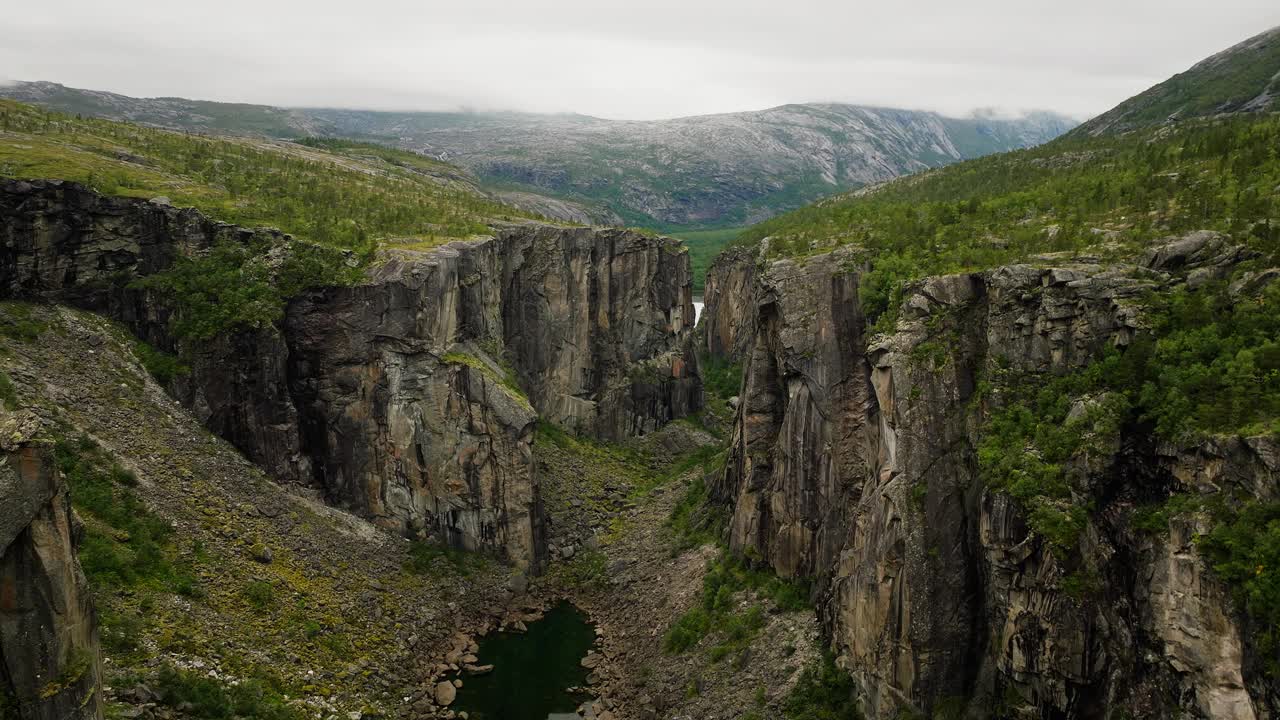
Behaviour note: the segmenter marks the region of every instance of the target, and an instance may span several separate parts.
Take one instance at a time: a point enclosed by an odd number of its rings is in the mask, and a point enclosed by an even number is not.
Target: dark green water
[[[552,713],[572,713],[586,697],[567,693],[567,687],[585,685],[589,672],[579,664],[595,641],[594,630],[582,613],[568,603],[561,603],[547,612],[543,619],[528,624],[528,633],[496,633],[479,642],[478,665],[493,664],[496,668],[486,675],[474,676],[465,675],[452,709],[466,711],[473,720],[546,720]]]

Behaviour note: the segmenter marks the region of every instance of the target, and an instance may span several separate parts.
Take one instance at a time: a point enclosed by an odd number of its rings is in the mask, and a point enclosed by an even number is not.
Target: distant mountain
[[[988,153],[1039,144],[1071,128],[1069,119],[1043,112],[1012,121],[993,117],[947,118],[935,113],[837,104],[798,104],[758,111],[640,122],[607,120],[578,115],[395,113],[312,110],[308,116],[334,134],[370,138],[394,138],[398,144],[468,167],[489,182],[541,190],[610,207],[631,224],[694,225],[742,224],[762,219],[827,194]]]
[[[1276,27],[1205,59],[1190,68],[1122,103],[1111,110],[1083,124],[1073,131],[1073,135],[1096,135],[1125,131],[1140,127],[1185,119],[1229,113],[1280,111],[1280,27]]]
[[[652,121],[617,121],[572,114],[398,112],[322,109],[288,109],[257,105],[224,104],[173,98],[136,99],[110,93],[70,89],[51,83],[24,83],[0,90],[1,95],[66,111],[193,130],[286,137],[321,135],[379,141],[468,167],[486,183],[518,198],[531,191],[573,201],[627,224],[665,227],[723,226],[756,222],[831,193],[986,154],[1040,144],[1069,130],[1076,123],[1067,117],[1041,112],[1010,120],[982,112],[966,118],[950,118],[931,112],[832,104],[791,104],[766,110]]]

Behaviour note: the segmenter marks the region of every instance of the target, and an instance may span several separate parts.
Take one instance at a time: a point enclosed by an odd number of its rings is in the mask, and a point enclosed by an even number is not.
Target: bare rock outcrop
[[[621,438],[650,431],[699,408],[701,391],[692,339],[692,277],[687,253],[677,241],[627,231],[528,225],[499,226],[492,236],[422,251],[384,250],[355,285],[314,288],[290,300],[280,321],[255,329],[232,329],[203,342],[173,336],[170,319],[181,308],[133,282],[225,242],[285,248],[295,241],[273,230],[237,228],[164,203],[103,196],[75,183],[0,181],[0,297],[64,303],[112,316],[150,344],[181,355],[191,371],[173,381],[171,391],[207,425],[279,481],[410,535],[431,535],[462,548],[491,550],[518,565],[537,569],[543,553],[539,492],[530,446],[537,416],[596,437]]]
[[[755,289],[756,261],[754,251],[740,247],[730,247],[716,257],[707,272],[704,292],[705,310],[702,326],[703,348],[710,356],[736,362],[744,358],[754,333],[753,297]]]
[[[732,507],[730,547],[786,576],[814,579],[814,600],[841,665],[855,678],[867,717],[888,719],[907,713],[1026,717],[1164,717],[1265,718],[1270,701],[1237,609],[1189,540],[1195,517],[1173,519],[1167,535],[1140,534],[1130,521],[1134,504],[1174,492],[1197,492],[1234,485],[1255,498],[1276,495],[1277,446],[1270,438],[1218,440],[1187,447],[1165,448],[1138,428],[1122,428],[1091,443],[1094,450],[1065,469],[1074,502],[1090,510],[1076,553],[1056,553],[1030,529],[1025,508],[978,477],[979,428],[994,407],[980,384],[999,373],[1053,375],[1083,367],[1109,346],[1127,346],[1144,327],[1139,301],[1146,292],[1243,257],[1211,236],[1198,235],[1166,245],[1147,266],[1113,266],[1082,259],[1052,267],[1013,265],[985,272],[928,278],[909,289],[894,333],[872,335],[858,300],[861,265],[849,247],[815,258],[773,261],[756,276],[752,305],[754,336],[745,363],[743,391],[726,467],[713,492]],[[1167,273],[1171,261],[1186,275]]]
[[[4,509],[0,514],[0,714],[22,720],[82,720],[102,717],[98,629],[91,597],[75,551],[79,531],[66,488],[56,468],[51,445],[38,439],[39,423],[32,414],[0,412],[0,504]]]

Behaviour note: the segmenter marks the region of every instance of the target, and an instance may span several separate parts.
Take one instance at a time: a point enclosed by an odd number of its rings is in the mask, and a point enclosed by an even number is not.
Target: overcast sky
[[[508,109],[579,112],[606,117],[644,119],[763,108],[788,102],[841,101],[964,113],[974,108],[1053,109],[1083,118],[1100,112],[1204,57],[1280,23],[1280,0],[684,0],[290,0],[131,0],[121,3],[98,0],[0,1],[0,79],[43,80],[140,96],[169,95],[267,104],[409,109]]]

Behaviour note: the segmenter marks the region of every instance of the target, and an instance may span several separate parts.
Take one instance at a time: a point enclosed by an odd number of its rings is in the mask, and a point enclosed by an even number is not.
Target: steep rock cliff
[[[736,362],[745,356],[753,336],[754,307],[753,303],[756,269],[755,253],[746,248],[732,247],[717,255],[707,273],[704,292],[704,318],[702,332],[703,350],[711,356]]]
[[[65,486],[57,471],[51,446],[37,439],[39,424],[33,414],[0,412],[0,504],[5,509],[0,514],[0,716],[31,720],[76,720],[102,717],[98,631],[92,601],[75,552],[78,529]]]
[[[191,370],[170,388],[203,422],[280,481],[393,528],[442,538],[461,548],[494,550],[520,565],[537,566],[542,550],[537,480],[529,447],[536,415],[599,437],[618,438],[650,430],[699,407],[701,390],[692,348],[692,278],[687,254],[677,242],[621,231],[518,225],[498,228],[494,236],[423,251],[385,250],[353,286],[315,288],[290,301],[280,322],[257,329],[233,330],[200,342],[173,337],[170,320],[177,310],[164,296],[129,284],[221,243],[257,243],[284,250],[294,241],[272,230],[234,227],[160,203],[105,197],[72,183],[5,181],[0,188],[0,296],[71,304],[119,319],[140,337],[165,350],[180,352]]]
[[[752,303],[755,332],[744,370],[744,389],[726,469],[714,493],[733,506],[730,546],[783,575],[816,578],[815,600],[842,666],[856,679],[868,717],[891,718],[904,711],[1019,717],[1166,717],[1177,710],[1196,717],[1265,718],[1272,703],[1234,605],[1189,540],[1199,517],[1174,517],[1166,535],[1143,535],[1132,526],[1133,507],[1176,491],[1195,493],[1237,484],[1253,497],[1272,498],[1276,491],[1277,447],[1269,438],[1222,440],[1185,448],[1160,447],[1143,428],[1121,428],[1090,443],[1095,451],[1072,460],[1066,471],[1075,503],[1089,508],[1087,525],[1074,553],[1055,552],[1029,528],[1027,511],[1010,497],[983,486],[976,456],[981,424],[996,408],[979,383],[1000,373],[1051,376],[1084,366],[1109,346],[1126,346],[1143,327],[1138,298],[1148,289],[1213,275],[1241,257],[1218,237],[1199,233],[1151,255],[1145,267],[1114,267],[1083,259],[1053,267],[1011,266],[980,273],[929,278],[909,291],[895,333],[871,336],[857,297],[863,263],[855,249],[772,264],[758,275]],[[1099,399],[1079,398],[1080,412]]]

